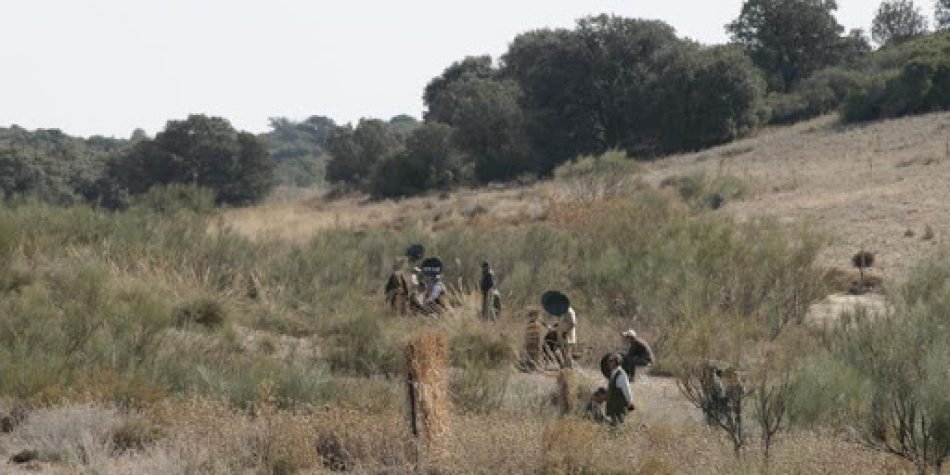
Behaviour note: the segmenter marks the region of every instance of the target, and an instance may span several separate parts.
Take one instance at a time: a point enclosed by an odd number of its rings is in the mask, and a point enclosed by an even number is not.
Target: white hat
[[[623,332],[622,331],[622,336],[625,337],[633,338],[638,337],[636,333],[633,329],[629,329]]]

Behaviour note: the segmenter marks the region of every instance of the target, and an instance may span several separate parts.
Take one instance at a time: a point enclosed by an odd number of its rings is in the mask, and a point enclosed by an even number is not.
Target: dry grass
[[[421,435],[430,446],[438,446],[449,429],[451,416],[451,404],[448,392],[448,362],[449,358],[448,347],[445,336],[439,331],[425,331],[411,338],[406,349],[406,363],[411,394],[409,412],[414,431]]]
[[[350,197],[327,201],[319,191],[295,199],[269,203],[257,207],[234,209],[226,212],[215,225],[230,227],[245,235],[260,238],[274,238],[295,242],[304,242],[320,231],[330,229],[346,229],[355,230],[382,227],[398,230],[418,229],[435,231],[460,226],[490,227],[500,224],[516,224],[536,221],[544,218],[552,188],[546,184],[534,187],[493,190],[465,190],[446,195],[426,196],[393,201],[372,202],[360,197]]]
[[[115,451],[109,442],[112,433],[127,416],[112,409],[86,405],[54,407],[37,411],[29,422],[1,441],[4,458],[23,448],[34,447],[63,458],[31,465],[31,472],[128,474],[320,473],[324,471],[348,470],[358,473],[408,473],[426,466],[431,473],[633,473],[654,474],[677,473],[810,473],[861,474],[912,473],[912,466],[829,435],[793,432],[779,441],[768,470],[752,445],[745,459],[737,463],[721,434],[694,421],[644,421],[636,412],[624,426],[615,430],[572,416],[562,418],[504,411],[485,415],[457,415],[453,428],[442,435],[443,455],[421,462],[401,411],[368,412],[334,408],[277,411],[262,398],[262,405],[252,412],[234,410],[220,403],[204,400],[166,401],[141,416],[162,426],[164,436],[136,450]],[[25,468],[3,465],[4,474]]]
[[[950,230],[950,209],[944,205],[950,198],[950,155],[950,113],[939,113],[851,126],[839,126],[836,116],[827,116],[792,126],[765,130],[752,138],[698,153],[671,157],[651,163],[646,167],[645,181],[656,184],[671,176],[702,172],[708,175],[727,174],[744,178],[753,188],[753,198],[725,205],[724,211],[742,221],[771,215],[789,223],[807,220],[817,223],[836,239],[821,258],[826,267],[847,267],[852,254],[860,248],[875,252],[879,259],[876,265],[886,281],[900,280],[918,259],[928,255],[946,241],[941,237]],[[930,225],[936,238],[931,241],[919,238]],[[904,236],[909,228],[915,236]],[[711,156],[719,156],[719,160],[706,160]]]

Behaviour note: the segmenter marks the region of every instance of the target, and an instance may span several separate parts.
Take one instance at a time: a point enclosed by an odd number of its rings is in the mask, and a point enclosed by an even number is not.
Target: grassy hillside
[[[702,412],[681,396],[675,379],[650,376],[634,384],[638,410],[624,427],[613,433],[573,415],[560,417],[554,373],[519,373],[526,311],[545,289],[558,288],[570,294],[580,319],[581,368],[576,372],[575,405],[581,408],[592,390],[605,383],[596,368],[601,354],[622,349],[619,330],[634,327],[652,343],[659,357],[657,372],[681,374],[708,357],[730,362],[747,374],[750,387],[775,388],[782,380],[795,382],[782,434],[768,463],[772,472],[890,473],[911,470],[911,465],[855,442],[854,435],[868,414],[869,377],[858,363],[864,335],[812,328],[803,324],[809,305],[831,291],[823,266],[846,266],[856,236],[878,236],[845,211],[854,208],[885,230],[906,225],[887,199],[897,196],[924,209],[916,190],[935,192],[947,159],[935,154],[949,116],[936,115],[844,129],[828,117],[790,128],[770,130],[742,143],[620,170],[614,157],[590,158],[557,174],[557,180],[522,188],[470,191],[391,202],[361,203],[358,198],[287,197],[248,209],[215,211],[207,195],[204,204],[146,200],[116,213],[79,205],[68,209],[29,201],[7,205],[0,212],[0,423],[0,457],[7,459],[26,450],[36,450],[32,468],[51,472],[148,473],[305,473],[344,468],[361,472],[430,470],[448,473],[638,473],[755,472],[766,470],[751,404],[746,458],[736,460],[723,432],[705,424]],[[424,328],[442,333],[449,346],[450,430],[437,449],[421,451],[407,431],[403,350],[407,341]],[[383,303],[382,287],[393,263],[410,242],[420,242],[445,261],[453,309],[439,318],[393,316]],[[857,243],[877,252],[895,296],[895,318],[914,318],[922,329],[932,329],[928,315],[941,313],[948,265],[898,274],[890,264],[890,235]],[[494,263],[506,307],[498,323],[480,321],[475,284],[482,259]],[[894,236],[918,256],[935,247],[944,229],[934,222],[934,238]],[[921,349],[947,335],[935,329]],[[940,355],[927,353],[928,366],[940,367]],[[867,323],[867,339],[883,327]],[[901,275],[918,276],[904,288]],[[925,218],[942,216],[935,206]],[[899,387],[919,387],[916,379]]]

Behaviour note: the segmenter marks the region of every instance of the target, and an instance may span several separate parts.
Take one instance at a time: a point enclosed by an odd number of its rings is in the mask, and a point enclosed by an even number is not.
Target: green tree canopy
[[[490,56],[484,55],[482,56],[470,56],[454,63],[445,69],[441,75],[434,78],[427,84],[423,92],[423,99],[427,109],[424,119],[442,122],[448,122],[447,117],[448,112],[444,111],[443,100],[444,93],[454,82],[468,78],[481,78],[485,79],[494,77],[496,73]]]
[[[371,170],[376,163],[390,157],[402,148],[402,140],[389,123],[378,119],[361,119],[355,128],[350,125],[335,128],[330,134],[327,140],[327,149],[331,156],[326,169],[327,180],[336,183],[345,183],[362,187],[369,183]]]
[[[441,115],[445,123],[454,127],[453,143],[466,153],[474,164],[476,177],[481,182],[511,179],[524,172],[535,169],[524,131],[524,122],[522,110],[518,102],[520,91],[518,84],[511,80],[486,79],[470,76],[454,82],[441,95]]]
[[[167,123],[165,129],[152,140],[145,139],[136,143],[128,153],[110,164],[110,176],[125,191],[131,194],[145,193],[151,186],[179,183],[189,183],[215,190],[218,203],[235,204],[248,204],[262,199],[274,186],[274,163],[263,144],[253,134],[236,131],[226,119],[201,115],[191,115],[185,120],[174,120]]]
[[[840,36],[844,29],[833,16],[838,7],[835,0],[747,0],[743,4],[739,17],[725,27],[733,40],[747,51],[757,66],[766,72],[771,90],[787,91],[796,83],[818,69],[839,62],[844,39]]]
[[[448,125],[436,122],[428,122],[412,132],[407,138],[405,148],[398,153],[377,163],[373,170],[371,193],[378,198],[404,196],[418,194],[433,189],[449,189],[466,182],[470,173],[462,159],[460,152],[452,145],[453,129]]]
[[[927,31],[927,21],[913,0],[885,0],[880,6],[874,18],[872,26],[872,39],[880,45],[887,46],[903,42]]]
[[[950,29],[950,0],[936,0],[935,5],[935,13],[936,27],[939,29]]]

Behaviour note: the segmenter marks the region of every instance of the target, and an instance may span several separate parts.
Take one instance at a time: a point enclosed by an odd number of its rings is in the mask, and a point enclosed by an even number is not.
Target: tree
[[[496,73],[490,56],[469,56],[460,61],[454,63],[444,70],[441,75],[431,80],[426,86],[423,93],[423,99],[428,111],[424,115],[424,119],[442,122],[447,122],[442,102],[444,92],[455,82],[469,78],[477,78],[486,79],[494,77]]]
[[[518,103],[520,89],[515,81],[467,77],[451,84],[441,95],[440,114],[448,125],[454,127],[453,142],[474,164],[476,176],[480,182],[485,183],[495,180],[511,179],[522,173],[536,168],[532,162],[524,127],[523,113]]]
[[[935,16],[937,29],[950,29],[950,0],[936,0],[935,5]]]
[[[700,49],[687,44],[679,54],[671,55],[665,68],[659,74],[660,82],[663,86],[654,97],[656,103],[652,106],[656,111],[657,134],[663,150],[673,150],[685,148],[694,149],[728,141],[742,136],[755,128],[763,121],[765,112],[763,102],[765,84],[746,55],[736,47],[722,46]]]
[[[336,126],[332,119],[321,116],[313,116],[301,122],[295,122],[286,118],[270,118],[271,131],[261,136],[266,140],[269,152],[276,160],[276,174],[277,182],[299,186],[310,186],[324,182],[324,170],[327,159],[326,144],[328,135]]]
[[[653,110],[644,106],[651,103],[657,87],[656,73],[668,50],[680,43],[671,27],[663,22],[630,19],[603,15],[579,20],[575,30],[537,30],[517,36],[502,59],[504,76],[516,79],[522,89],[526,128],[534,147],[545,160],[544,167],[548,172],[559,163],[579,155],[600,154],[611,148],[623,148],[629,151],[650,148],[651,138],[644,132],[655,128]]]
[[[409,135],[414,131],[421,126],[421,122],[414,117],[406,114],[401,114],[393,117],[389,120],[389,124],[398,135],[405,137]]]
[[[327,164],[327,180],[331,182],[344,183],[361,187],[368,185],[372,168],[378,162],[394,155],[403,146],[400,138],[388,123],[377,119],[361,119],[355,129],[350,126],[338,127],[331,132],[327,140],[327,149],[331,157]]]
[[[734,41],[740,45],[749,53],[756,65],[765,71],[771,90],[788,91],[797,82],[819,69],[835,62],[842,41],[840,35],[844,30],[834,17],[837,6],[836,0],[747,0],[743,4],[739,17],[725,27]]]
[[[217,192],[217,203],[244,204],[260,201],[274,186],[274,162],[259,139],[248,133],[236,131],[226,119],[201,115],[192,115],[182,121],[169,121],[163,131],[158,133],[153,140],[144,139],[135,144],[129,152],[110,164],[109,174],[122,190],[130,194],[146,193],[153,185],[183,183],[211,188]]]
[[[371,193],[377,198],[404,196],[422,193],[430,189],[450,189],[467,181],[470,172],[464,163],[460,153],[452,144],[453,129],[449,126],[438,122],[427,122],[412,132],[407,138],[404,150],[375,164],[372,175]]]
[[[927,20],[912,0],[885,0],[880,6],[873,21],[872,28],[872,39],[881,46],[886,46],[897,44],[924,33],[927,31]]]

